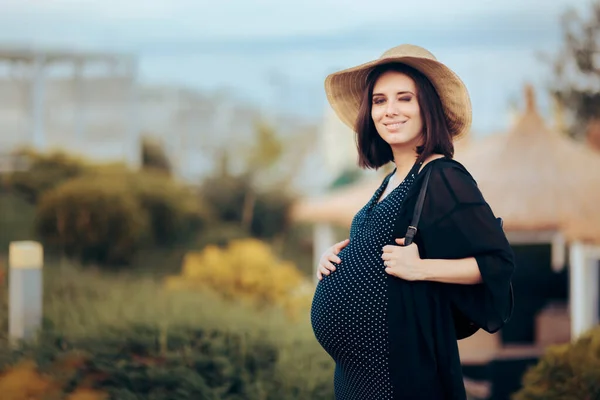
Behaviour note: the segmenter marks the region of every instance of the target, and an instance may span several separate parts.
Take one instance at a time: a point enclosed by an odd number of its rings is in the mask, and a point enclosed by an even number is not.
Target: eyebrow
[[[410,94],[414,95],[415,94],[410,91],[401,91],[396,94],[398,95],[406,94]],[[384,94],[382,93],[373,93],[373,96],[384,96]]]

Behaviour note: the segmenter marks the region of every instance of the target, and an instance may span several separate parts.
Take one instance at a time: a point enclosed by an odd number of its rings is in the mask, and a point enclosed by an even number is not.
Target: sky
[[[456,26],[465,21],[486,20],[499,15],[523,16],[531,19],[531,24],[539,23],[541,15],[555,17],[564,9],[566,4],[576,5],[587,3],[581,0],[506,0],[502,1],[478,0],[463,0],[452,2],[441,0],[421,0],[417,2],[405,2],[385,0],[368,2],[332,0],[305,0],[295,3],[272,0],[226,0],[219,2],[198,0],[1,0],[3,25],[13,29],[3,29],[2,37],[24,38],[41,40],[40,33],[45,32],[51,34],[42,39],[89,44],[95,42],[94,35],[124,36],[127,41],[147,42],[157,39],[203,39],[207,37],[230,38],[260,38],[276,36],[311,35],[346,31],[361,27],[385,27],[390,25],[428,28]],[[33,23],[28,26],[23,25],[27,19]],[[73,33],[78,33],[73,37],[68,37]]]
[[[488,133],[506,128],[508,102],[520,99],[523,83],[530,82],[541,88],[547,82],[549,69],[535,56],[539,51],[556,52],[560,41],[559,18],[568,5],[585,11],[588,1],[581,0],[463,0],[451,2],[443,0],[421,0],[416,2],[378,1],[305,0],[298,2],[263,0],[223,0],[219,2],[198,0],[0,0],[0,45],[49,46],[60,48],[130,52],[139,56],[140,81],[148,83],[168,83],[208,90],[226,90],[234,96],[267,109],[280,109],[317,120],[327,106],[323,90],[323,80],[328,73],[376,58],[387,49],[401,43],[414,43],[428,48],[442,61],[457,71],[469,88],[473,102],[475,130]]]

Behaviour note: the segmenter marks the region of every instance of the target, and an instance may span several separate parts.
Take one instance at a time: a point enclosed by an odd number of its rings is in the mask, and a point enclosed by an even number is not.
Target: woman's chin
[[[408,138],[402,135],[390,135],[386,138],[386,142],[391,146],[402,146],[410,144],[412,142],[411,138]]]

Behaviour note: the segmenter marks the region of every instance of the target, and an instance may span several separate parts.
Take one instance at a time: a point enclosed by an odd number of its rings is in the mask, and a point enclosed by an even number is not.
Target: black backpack
[[[431,172],[431,168],[429,168],[426,173],[423,185],[420,191],[415,207],[412,221],[406,232],[404,245],[407,246],[411,244],[417,232],[417,228],[421,213],[428,184],[429,177]],[[460,312],[453,308],[452,312],[454,323],[456,336],[458,340],[470,337],[480,329],[478,325],[471,321]],[[503,322],[505,323],[509,321],[512,316],[514,305],[514,296],[512,282],[510,284],[510,311],[508,316]],[[502,218],[497,218],[498,223],[503,227],[503,222]]]

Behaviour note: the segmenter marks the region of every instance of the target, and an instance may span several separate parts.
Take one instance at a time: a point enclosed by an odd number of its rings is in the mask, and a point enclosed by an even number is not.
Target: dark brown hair
[[[407,65],[398,63],[390,63],[375,67],[369,74],[367,78],[367,84],[363,94],[355,127],[357,133],[356,142],[358,150],[358,165],[363,168],[377,169],[393,160],[393,154],[390,145],[379,136],[371,116],[372,96],[375,83],[384,72],[395,71],[405,74],[414,81],[417,89],[417,98],[423,123],[423,130],[424,140],[423,145],[417,148],[418,157],[416,161],[421,162],[432,154],[442,154],[452,159],[454,153],[454,148],[452,138],[439,96],[431,82],[422,73]]]

